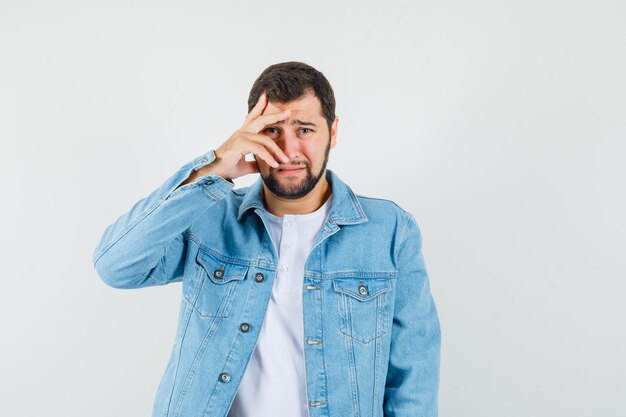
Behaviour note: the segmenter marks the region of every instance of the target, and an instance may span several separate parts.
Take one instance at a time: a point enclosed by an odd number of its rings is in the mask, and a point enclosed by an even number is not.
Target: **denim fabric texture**
[[[215,175],[205,175],[188,184],[178,187],[193,171],[211,162],[215,154],[208,152],[185,164],[158,188],[136,203],[105,230],[93,254],[93,263],[100,278],[110,287],[131,289],[182,282],[182,292],[176,337],[154,401],[152,417],[226,417],[256,343],[277,271],[278,254],[269,232],[269,220],[263,204],[261,179],[249,187],[234,189],[233,183]],[[328,168],[326,174],[332,189],[333,199],[329,217],[318,235],[305,264],[303,295],[305,365],[309,416],[314,417],[437,417],[441,333],[437,310],[431,294],[428,275],[422,254],[422,236],[414,217],[391,201],[357,195]]]

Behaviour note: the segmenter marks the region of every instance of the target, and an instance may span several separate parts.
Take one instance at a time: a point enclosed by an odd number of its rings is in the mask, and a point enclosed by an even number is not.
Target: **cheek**
[[[316,143],[312,141],[308,142],[309,141],[304,141],[301,146],[301,150],[310,160],[314,160],[318,159],[323,156],[325,148],[320,146]]]

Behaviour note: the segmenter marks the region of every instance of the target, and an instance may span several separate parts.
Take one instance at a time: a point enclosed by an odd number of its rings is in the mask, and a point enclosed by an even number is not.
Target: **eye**
[[[309,128],[304,127],[300,129],[302,130],[301,131],[304,133],[314,132],[313,131],[313,130]]]
[[[265,129],[265,131],[271,134],[278,133],[278,128],[276,127],[269,127]]]

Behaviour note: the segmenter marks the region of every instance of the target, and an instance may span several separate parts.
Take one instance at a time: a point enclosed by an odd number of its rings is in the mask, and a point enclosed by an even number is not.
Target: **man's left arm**
[[[383,407],[385,417],[436,417],[438,413],[438,398],[441,333],[437,310],[431,294],[428,275],[422,253],[422,242],[420,230],[413,216],[408,213],[403,213],[405,217],[405,227],[398,254],[398,272],[394,313],[392,327],[390,352]]]

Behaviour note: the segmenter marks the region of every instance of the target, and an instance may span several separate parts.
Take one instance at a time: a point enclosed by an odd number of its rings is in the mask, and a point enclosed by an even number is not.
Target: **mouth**
[[[276,173],[280,175],[287,175],[285,176],[292,175],[296,175],[303,171],[305,171],[305,167],[299,166],[295,167],[283,167],[275,169]]]

